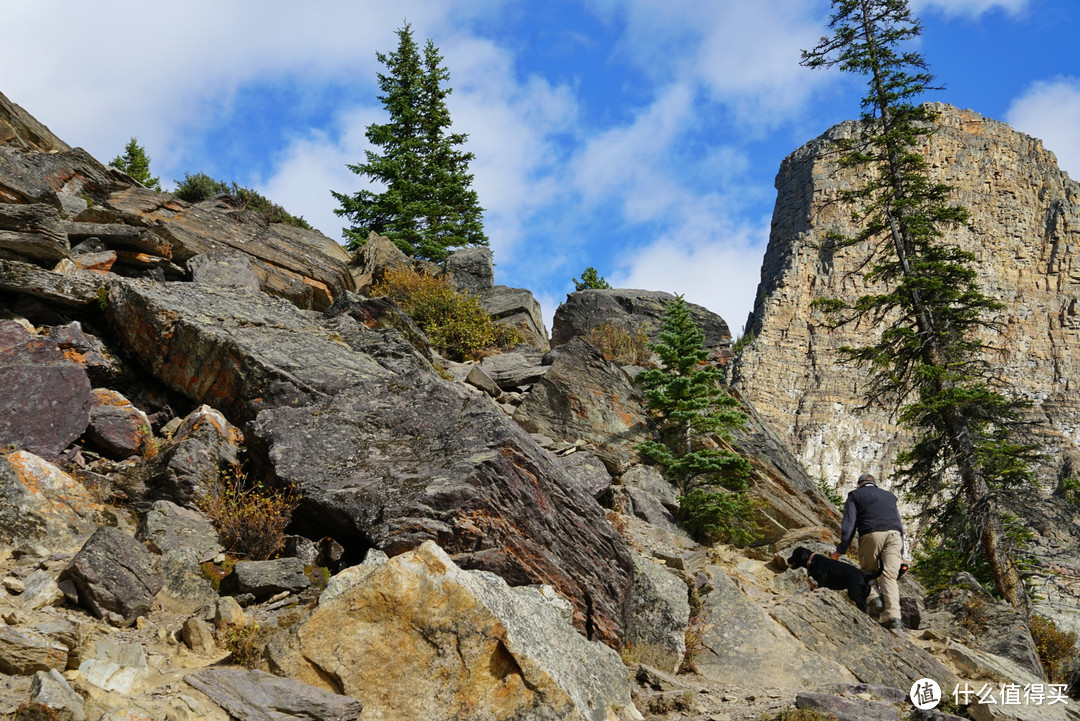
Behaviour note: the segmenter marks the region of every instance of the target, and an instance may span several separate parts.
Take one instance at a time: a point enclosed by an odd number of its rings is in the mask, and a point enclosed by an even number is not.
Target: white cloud
[[[1015,128],[1042,140],[1046,148],[1054,152],[1057,157],[1059,166],[1073,177],[1080,179],[1080,77],[1060,76],[1051,80],[1038,81],[1029,86],[1021,95],[1013,100],[1006,114],[1006,121]]]
[[[936,11],[950,17],[960,16],[977,17],[982,14],[994,10],[1001,10],[1014,15],[1026,8],[1030,0],[912,0],[911,7],[914,13],[918,14],[928,11]]]
[[[169,4],[122,0],[99,4],[38,0],[5,7],[4,26],[9,30],[0,49],[0,62],[24,71],[5,73],[5,93],[67,141],[104,157],[120,150],[130,135],[137,135],[155,161],[167,166],[180,151],[182,131],[207,126],[242,84],[256,80],[264,82],[307,81],[332,77],[342,82],[374,83],[376,65],[375,50],[394,46],[393,30],[409,18],[419,38],[441,32],[462,18],[483,16],[502,0],[461,0],[433,3],[422,0],[404,0],[391,4],[371,1],[327,0],[316,4],[277,0],[248,3],[188,0],[181,11]]]
[[[734,338],[739,335],[752,307],[759,279],[758,273],[769,231],[768,220],[756,226],[734,222],[726,217],[721,197],[712,197],[704,207],[698,203],[683,209],[682,222],[668,231],[656,241],[624,258],[628,264],[609,276],[608,280],[615,287],[657,290],[683,294],[688,301],[699,304],[720,315],[728,324]]]

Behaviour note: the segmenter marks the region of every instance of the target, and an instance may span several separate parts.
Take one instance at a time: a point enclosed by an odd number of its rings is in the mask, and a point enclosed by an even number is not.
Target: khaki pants
[[[884,567],[884,571],[877,579],[876,585],[872,583],[868,601],[881,595],[884,607],[879,620],[899,619],[901,615],[899,601],[898,574],[901,563],[902,537],[899,531],[891,530],[859,535],[858,555],[862,570],[869,573],[875,573],[879,567],[879,558]]]

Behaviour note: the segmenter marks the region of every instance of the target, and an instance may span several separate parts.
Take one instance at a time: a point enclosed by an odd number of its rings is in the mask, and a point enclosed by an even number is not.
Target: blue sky
[[[354,193],[365,181],[344,167],[363,158],[366,125],[386,119],[377,98],[375,53],[396,48],[395,30],[408,20],[419,40],[431,37],[445,57],[454,91],[449,100],[455,131],[469,133],[475,179],[496,263],[496,282],[534,291],[549,319],[584,267],[592,265],[614,285],[679,292],[721,314],[738,335],[753,304],[775,196],[773,180],[783,157],[830,126],[857,114],[860,80],[798,66],[799,53],[824,34],[830,4],[824,0],[400,0],[394,3],[360,0],[139,2],[115,0],[96,3],[0,0],[6,39],[0,48],[1,90],[66,140],[108,163],[136,135],[165,186],[191,171],[255,188],[337,240],[342,228],[329,190]],[[1078,0],[916,0],[913,4],[925,25],[920,48],[946,90],[929,97],[975,110],[1042,139],[1073,178],[1080,178],[1080,7]]]

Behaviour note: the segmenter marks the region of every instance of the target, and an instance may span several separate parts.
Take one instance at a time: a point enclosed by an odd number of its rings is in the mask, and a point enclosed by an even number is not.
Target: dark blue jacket
[[[867,482],[848,494],[844,509],[841,533],[841,541],[836,550],[842,553],[846,552],[857,530],[860,535],[873,532],[892,530],[903,532],[903,527],[895,496],[891,493],[879,488],[872,482]]]

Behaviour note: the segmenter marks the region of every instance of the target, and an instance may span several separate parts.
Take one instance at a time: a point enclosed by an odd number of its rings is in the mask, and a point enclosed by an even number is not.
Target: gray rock
[[[631,504],[630,512],[635,516],[656,527],[677,533],[680,527],[674,515],[653,495],[639,488],[625,487],[624,491]]]
[[[77,320],[65,325],[48,327],[43,331],[45,336],[56,342],[61,351],[69,351],[65,354],[85,369],[92,384],[96,387],[112,387],[124,371],[124,366],[120,359],[97,337],[85,332]]]
[[[13,149],[48,153],[53,151],[62,152],[71,151],[70,146],[56,136],[44,125],[35,119],[21,107],[0,93],[0,133],[4,138],[3,143]]]
[[[675,673],[680,669],[686,649],[685,637],[690,615],[687,585],[660,565],[633,552],[635,572],[631,590],[628,617],[624,640],[627,652],[638,661],[669,673]]]
[[[35,673],[31,691],[31,700],[60,714],[57,718],[66,718],[72,721],[83,721],[86,717],[84,705],[82,697],[74,691],[59,671],[54,668],[47,671],[39,671]]]
[[[251,258],[248,254],[235,251],[210,251],[193,257],[187,262],[193,282],[223,287],[244,288],[252,290],[259,290],[260,286],[258,277],[253,268]]]
[[[626,470],[621,477],[622,484],[629,489],[636,489],[648,494],[670,511],[675,512],[679,510],[678,492],[675,486],[665,478],[660,470],[653,466],[643,465],[637,465]]]
[[[233,571],[223,582],[231,594],[251,593],[258,601],[282,592],[298,593],[311,586],[311,580],[304,571],[304,566],[301,560],[296,558],[281,558],[267,561],[242,561],[235,564]]]
[[[60,605],[65,597],[52,575],[43,569],[37,569],[24,580],[24,589],[19,599],[19,605],[26,610],[39,610],[46,607]]]
[[[369,549],[362,563],[345,569],[331,577],[326,587],[320,595],[319,604],[328,603],[344,593],[349,589],[359,585],[377,568],[386,563],[389,559],[387,555],[377,549]]]
[[[0,625],[0,673],[15,675],[29,675],[41,671],[66,668],[68,657],[68,647],[42,634],[29,630],[20,631],[8,626]]]
[[[219,541],[218,534],[210,520],[201,512],[180,506],[169,501],[156,501],[140,523],[135,535],[136,539],[144,543],[150,551],[160,554],[182,549],[187,551],[200,560],[211,558],[224,550]]]
[[[797,594],[770,608],[768,613],[811,650],[842,665],[862,682],[893,687],[910,687],[912,679],[933,678],[944,688],[951,688],[957,681],[956,676],[927,652],[911,643],[902,632],[895,634],[883,629],[866,614],[859,611],[844,594],[820,588],[812,593]]]
[[[644,332],[652,342],[657,341],[666,303],[674,299],[673,295],[667,292],[627,289],[588,289],[569,294],[565,302],[555,310],[551,342],[552,347],[563,345],[575,337],[586,335],[591,330],[610,323],[633,334]],[[692,319],[704,333],[704,348],[715,350],[723,357],[730,356],[731,335],[727,323],[718,315],[699,305],[687,303]]]
[[[90,423],[84,436],[107,457],[117,460],[122,460],[141,453],[151,444],[155,443],[149,418],[120,393],[109,389],[98,388],[92,391],[93,402],[90,414]]]
[[[158,455],[151,459],[147,495],[152,499],[168,500],[190,509],[197,509],[197,502],[207,485],[216,482],[220,474],[236,467],[239,463],[241,432],[226,419],[223,414],[204,404],[185,417],[168,442],[162,445]]]
[[[387,270],[412,267],[412,262],[391,240],[372,231],[363,247],[358,251],[354,260],[350,266],[350,271],[354,279],[356,288],[359,292],[366,293],[374,283],[379,281]]]
[[[491,251],[488,247],[469,247],[455,251],[448,256],[445,262],[445,269],[454,288],[460,292],[465,292],[478,296],[494,287],[494,269]]]
[[[925,602],[925,613],[921,615],[923,627],[954,638],[959,636],[960,640],[973,648],[1010,659],[1033,674],[1041,677],[1044,672],[1027,624],[1022,615],[1006,603],[994,600],[977,585],[974,591],[970,586],[957,586],[949,587],[927,598]]]
[[[90,382],[85,369],[67,358],[56,343],[49,339],[32,335],[16,322],[0,319],[0,412],[0,447],[16,448],[53,458],[84,432],[89,424],[92,402]]]
[[[0,252],[7,251],[31,261],[49,265],[70,255],[68,238],[64,231],[56,209],[52,206],[41,204],[21,204],[1,203],[0,208]]]
[[[560,458],[560,462],[569,477],[576,483],[587,490],[594,498],[598,498],[610,488],[612,483],[612,478],[600,458],[592,453],[584,452],[575,452]]]
[[[58,209],[63,209],[62,195],[83,195],[82,208],[86,207],[85,197],[97,202],[108,200],[112,192],[123,187],[110,171],[81,148],[66,149],[55,152],[26,152],[7,145],[0,147],[0,187],[7,198],[18,198],[19,203],[43,203]]]
[[[621,469],[639,460],[635,446],[652,437],[653,425],[645,414],[640,393],[620,369],[608,361],[591,345],[582,339],[575,339],[565,345],[545,374],[514,413],[514,420],[529,432],[544,434],[558,440],[572,441],[581,439],[591,443],[610,470],[614,467]]]
[[[99,529],[90,537],[61,576],[73,581],[78,588],[80,604],[111,624],[119,626],[130,626],[138,616],[147,614],[155,596],[162,586],[161,577],[152,570],[152,560],[148,552],[138,541],[116,528],[106,526]]]
[[[105,284],[105,278],[97,274],[76,272],[71,274],[46,270],[32,264],[13,260],[0,260],[0,291],[22,294],[41,300],[61,308],[74,309],[90,305],[99,301],[99,291]]]
[[[193,652],[204,655],[211,655],[218,650],[214,635],[213,627],[204,619],[197,616],[186,618],[181,628],[181,637],[185,645]]]
[[[348,548],[377,547],[392,555],[437,538],[465,566],[493,571],[517,584],[548,582],[573,601],[578,627],[615,644],[619,638],[631,563],[624,545],[593,498],[570,482],[555,462],[488,400],[426,371],[395,372],[350,347],[289,305],[263,295],[182,284],[153,284],[125,281],[111,287],[109,321],[126,351],[137,357],[165,384],[197,401],[223,409],[237,422],[251,422],[251,450],[281,483],[291,483],[304,498],[293,517],[294,529],[310,537],[332,536]]]
[[[548,366],[542,364],[543,354],[537,350],[524,346],[519,346],[510,352],[491,355],[482,359],[480,367],[502,390],[507,391],[533,384],[540,380],[549,369]]]
[[[327,323],[327,327],[342,334],[348,344],[355,350],[373,355],[377,358],[389,358],[395,355],[403,356],[418,355],[420,360],[411,367],[427,368],[433,361],[433,355],[426,334],[390,299],[385,297],[369,298],[350,293],[344,293],[323,313],[328,322],[346,317],[356,322],[353,326]],[[394,342],[394,336],[400,337],[404,344]],[[402,345],[406,346],[404,352],[396,348]],[[391,364],[390,369],[395,370],[398,366]]]
[[[481,390],[493,397],[497,397],[501,392],[500,388],[490,376],[477,366],[472,366],[464,380],[468,384]]]
[[[832,682],[854,683],[859,680],[838,658],[809,649],[739,589],[721,568],[707,565],[702,572],[703,608],[696,623],[703,640],[703,645],[692,662],[702,675],[723,683],[741,684],[751,677],[757,685],[781,687],[814,687],[826,678]]]
[[[360,719],[363,706],[360,701],[291,679],[278,677],[263,671],[222,668],[208,668],[184,677],[186,682],[206,695],[240,721],[352,721]]]
[[[517,329],[522,333],[525,343],[541,351],[547,351],[550,346],[547,330],[544,324],[541,307],[530,291],[498,285],[486,290],[479,296],[480,304],[493,320]]]
[[[149,668],[144,647],[139,643],[122,643],[109,636],[97,636],[90,644],[79,666],[79,673],[86,682],[105,690],[128,694],[148,676]]]
[[[314,566],[318,565],[319,557],[319,549],[317,544],[306,537],[294,535],[286,535],[284,539],[281,555],[285,557],[291,557],[300,560],[303,566]]]
[[[856,698],[846,698],[827,694],[808,692],[800,692],[796,697],[796,707],[800,709],[807,709],[834,716],[839,721],[898,721],[899,715],[893,704]]]

